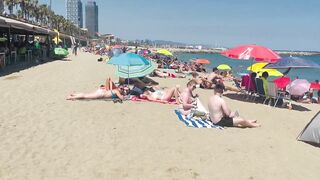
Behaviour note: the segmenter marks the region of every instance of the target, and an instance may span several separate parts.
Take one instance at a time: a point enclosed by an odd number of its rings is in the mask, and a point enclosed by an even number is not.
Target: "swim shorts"
[[[224,127],[233,127],[233,118],[227,117],[223,117],[219,122],[214,125],[216,125]]]

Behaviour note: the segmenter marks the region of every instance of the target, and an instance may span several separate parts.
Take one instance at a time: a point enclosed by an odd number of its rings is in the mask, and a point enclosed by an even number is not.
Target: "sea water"
[[[246,70],[248,66],[249,66],[253,63],[256,63],[249,60],[245,60],[231,59],[226,57],[219,54],[211,54],[201,53],[197,54],[189,53],[178,53],[176,54],[175,54],[179,60],[185,61],[189,61],[191,59],[195,59],[202,58],[210,60],[211,64],[207,65],[205,65],[206,69],[210,71],[211,73],[212,68],[217,66],[221,64],[227,64],[232,67],[232,71],[234,75],[239,77],[239,76],[244,73],[248,73],[250,72]],[[312,82],[316,80],[320,80],[320,69],[306,68],[304,69],[291,69],[288,75],[291,79],[294,79],[298,77],[300,79],[306,79],[310,82]],[[301,56],[301,58],[320,64],[320,56]],[[283,72],[286,70],[284,69],[280,69],[279,72]],[[270,79],[274,79],[276,77],[270,77]],[[284,57],[286,56],[281,56]]]

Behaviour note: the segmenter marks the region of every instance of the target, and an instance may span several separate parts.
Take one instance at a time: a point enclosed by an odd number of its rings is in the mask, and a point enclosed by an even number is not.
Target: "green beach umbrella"
[[[70,53],[65,49],[61,48],[55,48],[54,51],[54,55],[62,56],[66,56]]]
[[[133,78],[142,77],[147,75],[151,73],[157,68],[157,64],[153,62],[152,61],[149,65],[137,66],[118,66],[116,71],[116,75],[123,78]]]
[[[165,49],[161,49],[157,51],[158,54],[162,54],[168,56],[173,56],[173,54],[169,51]]]
[[[229,65],[225,64],[220,64],[217,68],[218,70],[227,71],[231,70],[232,69]]]

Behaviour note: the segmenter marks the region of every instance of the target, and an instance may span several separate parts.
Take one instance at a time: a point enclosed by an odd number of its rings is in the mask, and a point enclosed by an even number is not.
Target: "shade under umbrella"
[[[133,66],[127,67],[129,66],[118,66],[117,70],[116,71],[116,75],[123,78],[133,78],[142,77],[148,75],[154,71],[157,67],[157,64],[152,62],[148,65],[140,66]]]
[[[133,53],[125,53],[118,56],[114,57],[113,57],[106,63],[109,64],[110,64],[122,66],[139,66],[148,65],[151,63],[147,59],[143,57]]]
[[[288,89],[288,90],[291,96],[292,95],[300,96],[304,95],[305,92],[309,91],[310,87],[310,83],[306,80],[304,79],[297,79],[293,81],[289,84]]]
[[[280,59],[275,63],[266,65],[264,68],[276,69],[280,69],[297,68],[320,68],[320,65],[312,61],[303,59],[304,58],[296,57],[285,57]]]
[[[243,45],[223,51],[221,54],[227,57],[236,59],[249,60],[254,60],[258,62],[266,62],[273,63],[277,61],[277,60],[281,58],[277,53],[268,48],[262,46],[254,45]]]

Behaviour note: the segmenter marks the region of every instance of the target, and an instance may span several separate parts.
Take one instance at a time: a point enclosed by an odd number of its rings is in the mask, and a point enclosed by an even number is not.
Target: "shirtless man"
[[[193,98],[194,98],[192,91],[196,89],[197,83],[195,80],[192,80],[187,83],[187,87],[185,88],[181,94],[182,106],[181,112],[183,115],[187,115],[192,111],[190,110],[197,107],[195,102]]]
[[[221,97],[223,93],[224,88],[222,84],[217,84],[214,89],[214,94],[210,97],[208,107],[211,121],[216,125],[222,126],[233,127],[239,127],[243,128],[247,127],[251,128],[261,126],[254,120],[246,120],[242,118],[235,115],[236,113],[231,112],[229,108],[227,106],[225,100]]]

